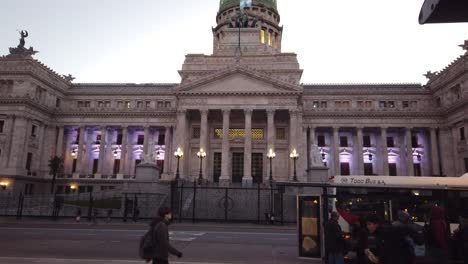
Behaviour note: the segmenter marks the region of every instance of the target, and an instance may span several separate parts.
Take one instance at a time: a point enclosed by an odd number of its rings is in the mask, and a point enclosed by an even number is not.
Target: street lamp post
[[[177,159],[177,163],[176,176],[176,180],[179,180],[180,179],[179,170],[179,164],[180,158],[184,157],[183,156],[183,153],[180,147],[178,147],[176,153],[175,151],[174,155]]]
[[[207,157],[206,156],[206,152],[202,149],[204,148],[200,148],[200,149],[197,153],[197,155],[200,160],[200,165],[199,174],[198,183],[201,184],[203,180],[202,171],[202,162],[203,158]]]
[[[296,168],[296,160],[298,159],[299,155],[296,150],[297,149],[293,149],[293,150],[290,155],[290,158],[293,159],[294,165],[293,181],[298,181],[297,177]]]
[[[272,160],[276,157],[276,153],[272,150],[274,149],[270,149],[268,153],[267,154],[267,158],[269,159],[270,163],[270,168],[269,179],[271,185],[273,183],[272,168]]]

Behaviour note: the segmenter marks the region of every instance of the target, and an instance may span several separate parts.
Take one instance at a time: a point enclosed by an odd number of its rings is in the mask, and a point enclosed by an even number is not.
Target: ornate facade
[[[173,154],[179,146],[184,154],[180,162],[180,176],[186,179],[199,178],[200,161],[196,154],[202,147],[208,155],[201,162],[203,178],[211,182],[248,184],[267,181],[270,174],[269,162],[266,155],[270,148],[275,152],[272,173],[274,180],[293,180],[295,165],[298,181],[305,181],[313,154],[310,149],[318,149],[330,175],[436,175],[459,176],[468,170],[468,52],[461,56],[440,72],[427,74],[429,84],[356,84],[350,85],[300,84],[302,72],[295,54],[281,52],[282,28],[275,0],[257,0],[241,16],[237,1],[223,0],[216,18],[217,26],[213,28],[213,55],[188,54],[180,72],[181,82],[172,84],[93,84],[73,83],[73,77],[60,75],[32,57],[36,51],[24,48],[24,35],[19,46],[0,59],[0,181],[8,184],[5,191],[44,192],[51,181],[48,160],[55,155],[64,158],[64,166],[57,180],[57,191],[68,192],[73,184],[81,191],[104,190],[134,179],[136,166],[146,154],[152,154],[160,169],[162,180],[174,179],[177,163]],[[299,155],[297,161],[289,157],[294,148]]]

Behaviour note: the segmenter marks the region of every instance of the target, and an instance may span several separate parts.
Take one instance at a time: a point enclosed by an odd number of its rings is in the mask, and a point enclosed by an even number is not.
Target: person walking
[[[81,219],[82,212],[80,207],[79,206],[76,210],[75,217],[76,215],[75,220],[78,224],[79,223]]]
[[[431,216],[429,226],[429,235],[431,239],[429,247],[429,251],[433,259],[439,264],[444,264],[448,263],[449,255],[449,239],[448,228],[447,224],[445,220],[445,216],[443,208],[437,205],[434,205],[431,210]]]
[[[92,220],[94,224],[97,224],[97,220],[98,216],[99,213],[97,208],[94,208],[93,211]]]
[[[133,215],[133,222],[137,223],[136,222],[138,221],[139,217],[140,211],[138,207],[137,206],[134,210]]]
[[[166,207],[161,207],[158,211],[158,215],[159,217],[153,220],[150,225],[153,231],[154,246],[152,264],[168,264],[168,255],[171,254],[176,256],[181,259],[182,253],[176,249],[170,244],[169,240],[169,236],[168,227],[172,218],[172,212],[170,208]],[[147,260],[148,262],[152,260]]]
[[[380,259],[382,252],[383,242],[382,235],[380,229],[380,221],[377,215],[369,215],[366,219],[366,228],[360,232],[358,240],[357,251],[357,256],[358,264],[374,264],[381,263]]]
[[[468,218],[466,217],[462,217],[461,215],[460,220],[459,227],[455,230],[453,236],[454,244],[456,247],[456,256],[461,258],[463,260],[462,264],[468,264]]]
[[[398,261],[398,263],[405,264],[414,264],[416,260],[416,252],[418,252],[418,256],[424,256],[424,232],[422,227],[412,222],[409,214],[405,211],[398,211],[398,220],[392,223],[392,228],[389,229],[386,247],[389,257],[396,255],[392,258]]]
[[[325,233],[326,243],[325,243],[328,255],[329,264],[344,264],[344,260],[345,242],[342,231],[341,227],[338,223],[339,218],[339,214],[336,212],[332,212],[329,220],[326,226]]]
[[[111,221],[111,219],[113,211],[112,209],[108,209],[107,212],[107,223],[110,223]]]

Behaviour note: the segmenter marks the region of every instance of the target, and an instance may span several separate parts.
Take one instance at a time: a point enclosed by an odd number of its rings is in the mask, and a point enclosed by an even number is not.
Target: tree
[[[50,174],[53,175],[52,183],[51,188],[51,193],[54,193],[55,183],[56,178],[59,173],[63,170],[63,162],[64,162],[62,158],[57,156],[53,156],[49,161],[49,163],[48,165],[50,170]]]

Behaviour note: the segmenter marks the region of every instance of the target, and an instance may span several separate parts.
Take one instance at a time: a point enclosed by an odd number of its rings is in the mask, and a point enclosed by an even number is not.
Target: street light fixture
[[[7,190],[6,189],[9,184],[8,182],[2,181],[4,182],[0,182],[0,186],[3,190]]]
[[[290,155],[290,158],[293,159],[294,164],[294,168],[293,181],[298,181],[297,177],[296,168],[296,160],[298,159],[299,155],[296,150],[297,149],[293,149],[293,150]]]
[[[179,180],[180,177],[179,172],[179,164],[180,158],[184,157],[183,156],[183,153],[180,147],[178,147],[176,153],[175,151],[174,155],[177,159],[177,165],[176,176],[176,180]]]
[[[271,185],[273,183],[272,170],[272,160],[276,157],[276,153],[270,148],[269,152],[267,154],[267,158],[269,159],[270,163],[270,168],[269,179]]]
[[[206,152],[202,149],[204,148],[200,148],[200,149],[197,153],[197,155],[200,160],[200,167],[199,174],[198,183],[201,184],[203,180],[202,171],[202,162],[203,158],[207,157],[206,156]]]

